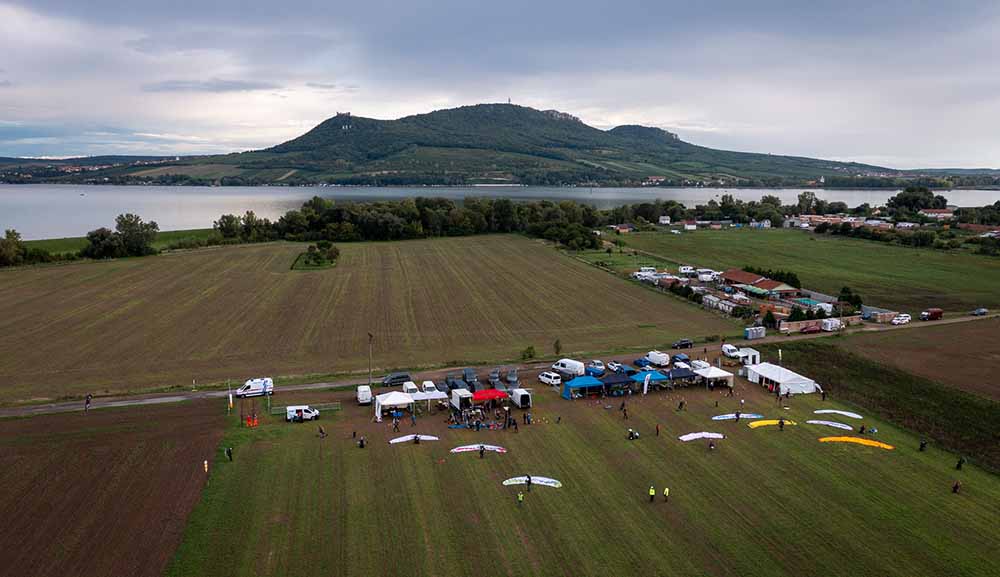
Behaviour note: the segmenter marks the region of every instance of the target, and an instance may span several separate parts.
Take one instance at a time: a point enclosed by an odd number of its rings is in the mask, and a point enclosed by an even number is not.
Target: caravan
[[[456,388],[451,391],[451,404],[453,408],[460,411],[462,410],[471,408],[473,395],[468,389],[462,388]]]

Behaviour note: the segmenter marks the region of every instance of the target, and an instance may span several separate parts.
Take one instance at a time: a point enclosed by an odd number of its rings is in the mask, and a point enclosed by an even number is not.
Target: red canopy
[[[506,398],[509,396],[506,392],[495,389],[487,389],[483,390],[475,391],[472,396],[473,401],[485,401],[489,400]]]

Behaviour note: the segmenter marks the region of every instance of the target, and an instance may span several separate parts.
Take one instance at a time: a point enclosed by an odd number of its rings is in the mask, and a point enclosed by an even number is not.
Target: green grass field
[[[222,444],[235,446],[235,463],[216,461],[209,483],[188,524],[181,547],[166,574],[173,577],[212,575],[632,575],[877,575],[882,576],[995,575],[1000,497],[999,478],[969,465],[955,472],[955,456],[933,448],[923,454],[916,451],[918,438],[876,418],[865,418],[895,450],[820,443],[816,439],[844,431],[803,423],[821,403],[817,396],[792,399],[790,411],[779,408],[757,386],[731,398],[699,389],[629,400],[629,421],[621,418],[616,402],[563,401],[551,390],[536,389],[535,425],[519,427],[521,432],[446,430],[440,416],[422,417],[414,430],[404,421],[400,435],[416,431],[441,435],[441,441],[389,446],[390,425],[371,423],[371,407],[360,408],[345,399],[344,411],[320,422],[331,435],[319,440],[316,426],[267,421],[257,430],[231,428]],[[798,427],[749,429],[745,423],[713,422],[709,416],[734,410],[745,394],[748,410],[796,419]],[[501,480],[526,473],[559,478],[563,488],[535,487],[519,508],[514,488],[501,486]],[[728,434],[711,453],[704,442],[680,443],[676,436],[701,429]],[[506,455],[448,454],[455,445],[484,442],[508,447]],[[362,451],[353,444],[352,430],[368,437],[371,445]],[[316,402],[322,395],[282,397],[283,402]],[[639,441],[626,441],[626,426],[642,433]],[[679,414],[673,410],[682,394],[690,409]],[[656,503],[647,502],[650,482],[657,488]],[[964,483],[960,495],[950,493],[956,478]],[[670,502],[661,501],[664,485],[671,488]],[[655,423],[662,424],[661,437],[654,436]]]
[[[374,367],[379,372],[400,368],[491,363],[517,359],[528,345],[547,356],[558,338],[564,355],[657,348],[683,337],[737,334],[739,326],[671,297],[646,290],[563,255],[542,242],[511,234],[384,243],[343,243],[336,268],[304,272],[290,270],[303,245],[292,243],[219,247],[141,258],[0,271],[0,349],[11,353],[0,356],[0,381],[6,402],[182,387],[255,377],[342,373],[368,369],[367,332],[375,334]]]
[[[28,247],[45,250],[53,254],[76,253],[87,245],[86,237],[68,237],[57,239],[45,239],[24,241]],[[183,240],[195,240],[206,239],[216,234],[214,229],[196,229],[169,231],[161,231],[152,245],[159,250],[163,250],[173,243]]]
[[[964,314],[979,306],[1000,307],[1000,259],[965,253],[952,253],[930,249],[917,249],[864,240],[815,235],[795,230],[744,230],[704,230],[676,235],[659,232],[627,235],[622,237],[628,246],[654,253],[677,263],[724,269],[749,265],[766,269],[784,269],[797,273],[804,287],[836,295],[845,284],[860,293],[868,304],[914,313],[932,305],[944,308],[947,312]]]

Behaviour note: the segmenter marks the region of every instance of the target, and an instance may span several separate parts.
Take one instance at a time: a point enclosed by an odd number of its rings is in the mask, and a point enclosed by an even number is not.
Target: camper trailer
[[[473,394],[468,389],[460,388],[456,388],[451,391],[451,404],[454,409],[458,410],[462,410],[471,408]]]

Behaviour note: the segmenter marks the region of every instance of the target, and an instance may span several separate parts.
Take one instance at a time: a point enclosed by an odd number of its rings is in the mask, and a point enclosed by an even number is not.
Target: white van
[[[678,270],[680,275],[690,276],[696,273],[694,267],[688,266],[681,266]]]
[[[451,406],[457,410],[461,410],[471,408],[473,395],[468,389],[460,388],[451,390]]]
[[[405,381],[402,386],[402,392],[408,394],[414,394],[419,392],[419,389],[415,383],[411,381]]]
[[[269,395],[273,394],[273,380],[270,378],[256,378],[245,381],[245,384],[235,391],[235,396],[240,398]]]
[[[366,405],[371,404],[372,400],[372,392],[370,386],[366,385],[360,385],[357,389],[357,400],[359,405]]]
[[[582,362],[570,359],[560,359],[550,367],[561,374],[572,376],[573,377],[585,375],[585,366]]]
[[[736,358],[740,356],[740,349],[734,345],[730,344],[724,344],[721,349],[723,354],[727,357],[732,358]]]
[[[309,420],[314,420],[319,418],[320,414],[318,410],[312,408],[307,405],[286,406],[286,422],[303,422]]]
[[[658,367],[667,367],[670,363],[670,356],[669,354],[654,350],[655,351],[649,351],[646,356],[646,360],[651,364]]]
[[[515,388],[510,391],[510,397],[514,405],[522,409],[526,409],[531,408],[532,404],[531,391],[527,389]]]

